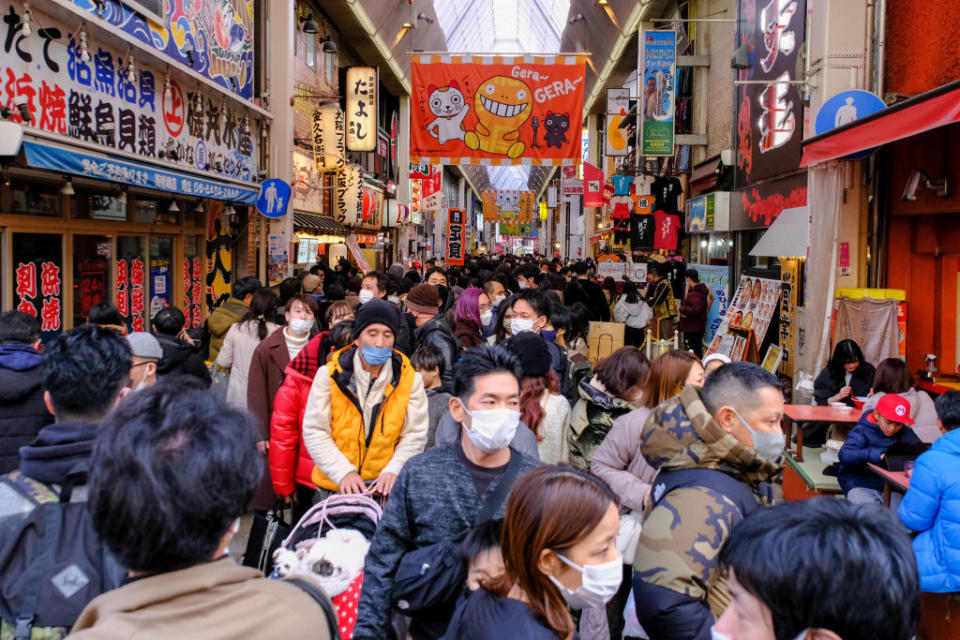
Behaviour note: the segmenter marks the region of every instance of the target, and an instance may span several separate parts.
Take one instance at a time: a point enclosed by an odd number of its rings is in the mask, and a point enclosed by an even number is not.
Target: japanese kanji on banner
[[[463,265],[465,257],[465,212],[461,209],[449,208],[448,213],[447,238],[447,248],[446,263],[449,265]]]
[[[520,222],[528,223],[533,221],[534,205],[534,195],[532,191],[509,190],[484,190],[482,194],[483,212],[484,218],[489,222],[509,223]]]
[[[581,56],[527,56],[413,55],[412,60],[411,161],[435,164],[532,165],[567,165],[579,163],[581,158],[580,137],[583,107],[585,58]]]

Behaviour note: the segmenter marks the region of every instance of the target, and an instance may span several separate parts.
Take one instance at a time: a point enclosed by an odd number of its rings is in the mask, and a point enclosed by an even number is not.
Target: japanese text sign
[[[449,265],[463,265],[465,257],[465,245],[466,241],[465,232],[465,212],[461,209],[449,208],[448,213],[447,238],[447,246],[446,263]]]
[[[315,110],[313,114],[313,142],[316,167],[319,172],[339,171],[344,168],[345,145],[344,114],[336,104],[325,104]]]
[[[363,189],[362,166],[354,164],[349,164],[341,171],[336,174],[336,183],[335,187],[337,220],[342,224],[349,225],[355,225],[361,222],[363,215]]]
[[[377,136],[378,74],[376,67],[349,67],[346,74],[346,114],[347,120],[346,147],[350,151],[367,152],[376,150]]]
[[[435,164],[468,164],[511,165],[522,164],[555,165],[579,163],[581,155],[576,133],[582,129],[585,58],[576,56],[503,56],[413,55],[412,60],[411,161]]]

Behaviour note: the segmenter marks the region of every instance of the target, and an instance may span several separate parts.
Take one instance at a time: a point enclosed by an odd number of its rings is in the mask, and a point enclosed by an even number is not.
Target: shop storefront
[[[202,82],[175,75],[155,61],[163,55],[187,59],[179,44],[144,54],[140,47],[160,49],[153,39],[143,40],[135,15],[116,28],[140,43],[137,47],[117,49],[93,26],[71,21],[79,7],[49,13],[37,2],[30,16],[44,28],[18,36],[16,46],[4,48],[0,59],[11,81],[6,86],[7,102],[24,105],[7,119],[23,125],[22,151],[4,168],[0,199],[0,300],[3,309],[19,309],[42,318],[45,339],[85,321],[92,305],[103,300],[117,305],[130,330],[148,330],[150,317],[166,304],[183,308],[189,325],[198,326],[214,303],[227,295],[235,273],[235,250],[243,244],[249,206],[256,200],[262,111],[252,103],[252,56],[227,63],[195,40],[191,54],[211,56]],[[252,18],[237,25],[243,51],[252,50]],[[202,36],[210,26],[206,15],[197,16],[187,38]],[[19,3],[0,3],[0,8],[19,23],[23,19]],[[150,24],[169,40],[170,28]],[[232,93],[217,81],[221,75]],[[238,74],[229,84],[226,74]],[[256,251],[242,247],[248,256]]]

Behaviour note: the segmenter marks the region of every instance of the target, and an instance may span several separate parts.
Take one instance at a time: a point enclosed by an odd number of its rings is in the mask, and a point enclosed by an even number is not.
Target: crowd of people
[[[685,272],[685,291],[676,290],[659,264],[651,263],[646,282],[599,282],[591,261],[568,264],[532,257],[468,257],[465,266],[445,268],[431,261],[362,274],[343,259],[332,269],[323,264],[269,289],[254,278],[240,278],[201,328],[186,329],[183,312],[167,306],[151,320],[151,332],[130,333],[111,305],[101,302],[88,321],[42,346],[38,320],[17,310],[0,314],[0,634],[4,638],[270,638],[300,635],[371,639],[607,638],[785,640],[913,638],[920,612],[920,591],[960,591],[960,428],[960,392],[946,393],[933,405],[898,359],[871,366],[853,341],[840,342],[816,385],[817,403],[863,402],[863,418],[845,435],[813,425],[807,438],[843,438],[838,475],[847,497],[774,504],[785,442],[781,380],[757,366],[702,352],[711,294],[694,269]],[[360,591],[349,611],[334,609],[309,572],[278,580],[231,560],[230,545],[246,514],[291,513],[291,525],[337,496],[374,497],[383,507],[364,558]],[[863,469],[896,443],[933,443],[916,462],[912,484],[897,511],[881,507],[876,479]],[[597,361],[588,359],[590,321],[625,323],[625,344]],[[679,325],[682,344],[650,361],[640,347],[649,336],[671,338]],[[336,557],[315,564],[321,576],[336,571]]]

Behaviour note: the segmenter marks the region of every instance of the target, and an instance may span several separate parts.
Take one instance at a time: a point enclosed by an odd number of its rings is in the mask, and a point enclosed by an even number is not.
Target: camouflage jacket
[[[590,384],[592,376],[582,379],[578,388],[580,398],[574,406],[570,419],[570,429],[567,434],[570,465],[589,471],[590,461],[595,451],[602,443],[617,418],[631,411],[636,407]]]
[[[651,638],[710,638],[710,628],[729,603],[730,595],[718,566],[718,554],[731,529],[743,516],[734,499],[711,486],[678,487],[664,496],[655,496],[647,508],[634,562],[634,588],[639,622]],[[680,394],[657,407],[646,421],[641,439],[641,453],[658,472],[685,469],[711,469],[724,472],[752,488],[759,504],[765,504],[758,486],[779,472],[779,466],[759,457],[754,449],[742,444],[715,422],[702,403],[696,387],[688,386]]]

